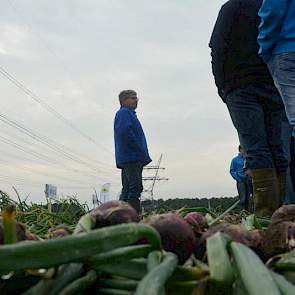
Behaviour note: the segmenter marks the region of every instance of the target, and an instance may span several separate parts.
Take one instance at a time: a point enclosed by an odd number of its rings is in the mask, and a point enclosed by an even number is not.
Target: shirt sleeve
[[[267,61],[279,37],[281,30],[282,22],[286,14],[289,4],[290,0],[264,0],[259,12],[259,17],[260,15],[261,20],[259,28],[258,42],[260,46],[259,53],[265,61]]]
[[[227,55],[230,44],[232,26],[234,21],[237,5],[235,1],[231,1],[223,5],[219,12],[212,34],[210,40],[209,46],[211,49],[211,53],[212,61],[211,59],[212,66],[212,70],[217,88],[219,96],[224,100],[223,93],[225,81],[224,72],[224,65]]]

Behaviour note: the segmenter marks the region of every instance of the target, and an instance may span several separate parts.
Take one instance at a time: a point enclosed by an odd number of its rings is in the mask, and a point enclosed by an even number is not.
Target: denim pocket
[[[285,53],[278,55],[278,66],[280,71],[284,71],[293,72],[295,75],[295,52],[293,53]]]

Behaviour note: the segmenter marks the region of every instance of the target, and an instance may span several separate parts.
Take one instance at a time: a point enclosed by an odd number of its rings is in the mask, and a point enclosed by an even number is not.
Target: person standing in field
[[[238,132],[239,140],[245,150],[247,167],[252,176],[255,213],[260,216],[270,216],[276,209],[282,205],[285,194],[286,172],[288,164],[283,152],[281,138],[281,125],[284,114],[284,105],[266,65],[258,55],[259,46],[257,41],[259,21],[258,13],[263,0],[229,0],[221,8],[213,31],[209,45],[211,49],[212,61],[212,69],[219,95],[226,104],[233,123]]]
[[[260,46],[259,53],[267,65],[284,102],[288,119],[292,128],[293,138],[295,135],[295,0],[264,0],[259,12],[259,15],[261,19],[259,30],[258,42]]]
[[[122,191],[121,190],[120,200],[127,202],[139,213],[141,212],[140,197],[143,189],[142,182],[142,175],[143,167],[152,161],[149,155],[147,144],[144,132],[135,112],[138,104],[138,100],[137,93],[133,90],[125,90],[120,92],[119,96],[120,108],[115,115],[114,126],[115,154],[117,168],[121,169]]]
[[[240,146],[239,147],[239,152],[237,156],[232,159],[230,167],[230,173],[233,178],[236,181],[237,185],[238,194],[239,194],[240,203],[243,207],[245,210],[249,210],[249,204],[250,196],[252,192],[251,184],[251,180],[247,174],[245,172],[245,153],[244,149]]]
[[[267,65],[273,78],[275,84],[282,97],[284,103],[289,124],[284,119],[285,132],[286,136],[283,135],[285,153],[288,157],[290,165],[290,169],[288,169],[286,199],[286,204],[295,202],[294,189],[295,180],[294,177],[294,165],[295,115],[295,0],[283,0],[279,1],[273,0],[264,0],[259,12],[261,20],[259,28],[258,42],[260,46],[259,50],[259,54]]]

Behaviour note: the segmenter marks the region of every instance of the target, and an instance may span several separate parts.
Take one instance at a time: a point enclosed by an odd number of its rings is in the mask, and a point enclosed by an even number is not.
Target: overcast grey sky
[[[118,106],[117,96],[120,90],[132,88],[136,90],[140,99],[137,112],[145,131],[151,156],[155,162],[163,152],[163,165],[167,169],[160,175],[169,177],[169,181],[161,183],[155,189],[155,197],[196,197],[231,196],[236,194],[235,184],[228,173],[231,158],[237,153],[238,140],[225,106],[217,95],[211,72],[210,55],[208,44],[211,32],[219,10],[224,1],[186,0],[50,0],[0,0],[0,67],[15,78],[40,99],[64,116],[68,121],[95,140],[95,144],[72,129],[43,108],[26,94],[2,73],[0,77],[1,96],[0,113],[6,122],[0,121],[0,188],[12,194],[11,185],[14,184],[24,197],[30,193],[31,201],[43,200],[44,183],[56,183],[60,194],[70,195],[76,192],[82,200],[90,199],[93,185],[98,189],[105,182],[112,182],[112,195],[116,196],[120,188],[120,172],[115,168],[113,152],[113,119]],[[66,158],[7,124],[7,118],[23,126],[64,146],[79,154],[79,160],[83,159],[83,165]]]

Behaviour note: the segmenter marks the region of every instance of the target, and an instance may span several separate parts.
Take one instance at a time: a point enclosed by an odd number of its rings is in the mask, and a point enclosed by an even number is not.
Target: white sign
[[[109,201],[110,199],[110,183],[105,183],[102,187],[100,193],[100,199],[101,203],[104,203]]]
[[[55,199],[56,201],[57,197],[57,187],[50,184],[46,184],[45,187],[45,191],[46,197],[47,197],[51,199]]]

